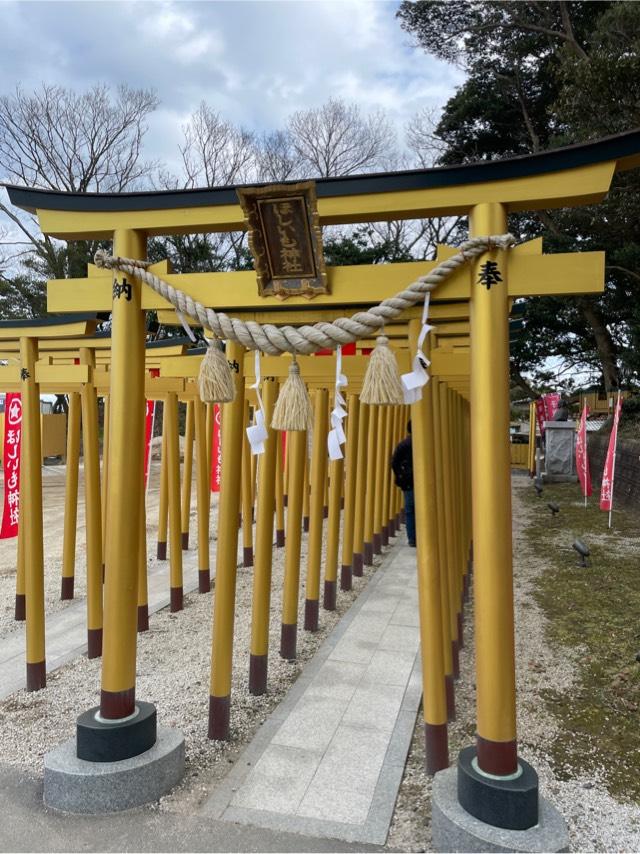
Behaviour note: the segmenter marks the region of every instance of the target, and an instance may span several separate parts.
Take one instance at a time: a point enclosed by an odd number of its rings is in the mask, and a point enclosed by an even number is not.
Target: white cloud
[[[145,23],[145,28],[153,37],[172,41],[182,35],[190,35],[194,29],[194,24],[190,15],[186,13],[186,9],[180,10],[170,2],[157,3],[157,12],[153,15],[149,15]],[[144,7],[141,14],[145,14]]]
[[[332,96],[357,102],[366,111],[381,107],[387,110],[401,138],[405,122],[422,107],[441,107],[462,79],[459,70],[431,58],[412,46],[395,17],[396,3],[361,0],[275,0],[235,2],[99,2],[0,2],[0,75],[2,93],[11,91],[19,81],[27,90],[47,81],[81,89],[97,82],[156,88],[163,105],[152,121],[146,145],[146,155],[175,163],[183,120],[204,100],[228,119],[258,132],[282,126],[292,111],[320,105]]]

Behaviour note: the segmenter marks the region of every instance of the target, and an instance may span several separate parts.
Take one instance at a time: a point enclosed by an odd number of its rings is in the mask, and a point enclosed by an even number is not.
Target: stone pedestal
[[[176,730],[158,726],[156,743],[150,749],[134,757],[113,762],[93,762],[78,758],[76,738],[71,739],[46,754],[44,762],[44,803],[48,807],[67,812],[75,813],[96,814],[120,811],[156,801],[179,783],[184,773],[185,753],[184,737]]]
[[[545,470],[543,474],[543,480],[548,483],[561,482],[576,482],[577,478],[575,471],[575,432],[576,426],[574,421],[545,421],[544,425],[545,429]]]
[[[537,824],[526,830],[512,830],[495,827],[477,819],[464,810],[458,800],[457,769],[453,767],[435,774],[432,799],[432,838],[433,850],[440,852],[569,852],[569,839],[567,827],[560,813],[544,798],[539,798],[539,818]]]

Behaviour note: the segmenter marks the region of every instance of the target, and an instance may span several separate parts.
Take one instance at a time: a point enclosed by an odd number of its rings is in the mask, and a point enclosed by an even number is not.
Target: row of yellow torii
[[[65,390],[69,396],[66,482],[61,598],[73,599],[81,410],[83,423],[88,575],[87,617],[89,657],[101,654],[102,628],[102,576],[108,539],[105,520],[109,435],[109,337],[47,338],[38,341],[40,360],[35,364],[34,381],[43,390]],[[193,382],[199,367],[197,352],[185,357],[186,345],[174,338],[148,346],[146,366],[163,375],[146,379],[145,397],[164,400],[157,557],[167,557],[167,516],[171,517],[170,583],[172,611],[182,608],[182,548],[188,548],[194,432],[196,441],[199,591],[209,591],[209,473],[211,469],[212,406],[207,407],[206,417]],[[349,397],[349,443],[346,484],[351,484],[343,533],[341,588],[350,589],[352,563],[358,575],[388,541],[389,528],[395,533],[399,498],[389,479],[388,457],[403,428],[400,410],[388,410],[379,425],[375,419],[369,428],[364,405],[360,417],[358,393],[364,368],[363,356],[345,359],[352,387]],[[314,436],[314,485],[323,480],[315,493],[323,497],[324,515],[330,514],[325,572],[325,607],[335,607],[340,505],[343,501],[343,463],[333,465],[330,494],[323,461],[328,415],[318,411]],[[271,486],[264,484],[259,494],[273,490],[275,503],[276,545],[284,546],[287,471],[280,443]],[[335,373],[334,360],[302,360],[320,409],[328,400]],[[253,519],[256,494],[256,457],[251,457],[245,440],[242,463],[242,519]],[[447,368],[465,391],[468,380],[468,357],[441,346],[434,353],[434,372]],[[19,542],[15,616],[25,619],[25,580],[24,537],[39,536],[29,528],[36,513],[32,503],[32,512],[23,523]],[[146,569],[146,522],[143,515],[138,592],[138,629],[148,628]],[[264,366],[270,373],[265,398],[271,408],[287,364],[268,357]],[[178,398],[186,403],[184,461],[181,492],[175,438],[178,430]],[[438,323],[437,335],[444,341],[464,341],[467,322]],[[101,490],[98,477],[97,396],[105,397]],[[253,565],[253,531],[251,523],[242,525],[244,566]],[[319,567],[321,521],[313,518],[310,563]],[[305,465],[302,492],[303,530],[309,530],[309,466]],[[17,366],[1,370],[4,386],[11,391],[19,387]],[[61,336],[70,325],[59,324],[22,331]],[[0,347],[0,358],[15,359],[20,342],[7,340]],[[42,630],[38,622],[28,625],[31,658]],[[262,545],[260,562],[271,567],[270,532]],[[373,458],[375,465],[356,465],[359,420],[361,457]],[[445,308],[448,318],[463,313],[464,304]],[[5,323],[0,335],[19,335],[20,331]],[[373,470],[381,488],[365,489]],[[37,462],[24,458],[24,480]],[[406,328],[397,328],[398,342],[406,343]],[[244,423],[246,427],[249,401],[255,394],[248,390]],[[270,466],[271,444],[263,465]],[[259,519],[270,516],[261,505]],[[169,471],[175,471],[169,495]],[[408,362],[408,354],[399,352],[402,363]],[[366,493],[370,501],[353,499]],[[248,374],[246,382],[252,384],[255,377]],[[80,323],[88,329],[94,322]],[[173,510],[180,506],[180,517]]]
[[[518,774],[513,613],[509,434],[509,309],[512,299],[528,296],[594,293],[604,288],[604,252],[543,255],[541,241],[535,240],[504,253],[492,248],[452,275],[432,294],[433,318],[448,305],[465,302],[470,333],[468,352],[448,354],[452,360],[467,358],[467,374],[444,367],[441,381],[427,383],[421,400],[411,405],[417,538],[417,552],[427,765],[431,773],[448,765],[447,720],[453,708],[447,702],[447,679],[454,671],[453,641],[460,638],[457,617],[472,542],[475,609],[477,732],[474,762],[484,778],[507,781]],[[48,307],[51,312],[111,311],[112,320],[109,449],[105,519],[109,534],[104,591],[104,632],[100,715],[115,722],[135,711],[135,687],[138,556],[140,549],[145,358],[145,311],[167,312],[165,300],[134,280],[129,300],[113,298],[124,277],[90,267],[87,278],[49,282]],[[318,213],[321,225],[454,215],[468,216],[470,236],[505,234],[510,213],[598,203],[607,193],[616,170],[634,167],[640,163],[640,134],[635,133],[509,161],[317,181]],[[149,236],[239,230],[245,226],[234,188],[90,197],[9,187],[12,202],[37,214],[42,232],[57,238],[113,240],[113,255],[145,260]],[[272,323],[325,321],[380,302],[435,266],[436,261],[327,269],[330,291],[309,301],[295,296],[285,302],[257,294],[254,272],[173,274],[164,261],[151,269],[200,302],[237,317]],[[227,346],[227,359],[238,364],[236,400],[223,406],[223,460],[216,557],[209,733],[212,738],[229,738],[232,651],[245,398],[245,350],[231,341]],[[355,454],[356,473],[366,470],[374,461],[369,425],[382,425],[388,448],[399,434],[403,418],[359,406],[351,396],[346,462],[354,461],[355,422],[363,433]],[[305,438],[297,434],[289,436],[288,536],[299,528]],[[376,494],[349,492],[348,472],[345,481],[345,517],[357,511],[358,501],[385,501]],[[479,272],[487,260],[499,266],[501,279],[489,288]],[[413,351],[420,324],[415,310],[402,318],[409,325],[409,349]],[[268,465],[259,467],[258,508],[276,494],[259,488]],[[322,359],[310,358],[301,371],[313,386],[313,366],[322,371]],[[313,490],[310,525],[324,498]],[[22,364],[33,367],[34,352],[25,344]],[[322,393],[315,400],[318,418],[328,409]],[[313,456],[310,480],[322,463]],[[33,659],[30,666],[44,668],[44,660]],[[262,545],[258,524],[256,557]],[[265,365],[264,375],[281,375]],[[455,249],[440,248],[441,258]],[[336,490],[340,477],[329,480]]]

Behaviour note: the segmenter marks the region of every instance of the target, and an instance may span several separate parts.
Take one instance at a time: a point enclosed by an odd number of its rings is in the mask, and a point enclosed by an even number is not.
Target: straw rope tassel
[[[198,380],[199,391],[201,400],[205,403],[223,403],[232,402],[235,397],[235,386],[229,365],[225,354],[221,347],[221,343],[216,338],[209,342],[206,353],[201,362]]]
[[[313,419],[313,413],[312,406],[306,386],[300,375],[300,369],[294,354],[289,370],[289,375],[280,392],[275,406],[271,425],[273,429],[281,431],[304,431],[310,429]]]
[[[389,346],[389,339],[381,334],[377,339],[376,346],[370,357],[364,378],[360,399],[364,404],[383,405],[398,405],[403,404],[404,398],[400,375],[395,355]]]

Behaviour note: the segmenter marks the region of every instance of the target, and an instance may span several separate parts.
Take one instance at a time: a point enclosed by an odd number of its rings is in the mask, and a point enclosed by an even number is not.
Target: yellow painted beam
[[[8,386],[18,384],[20,383],[20,365],[9,365],[7,366],[0,366],[0,390],[5,391]]]
[[[185,345],[177,345],[169,347],[146,349],[145,354],[145,363],[149,368],[158,366],[167,359],[187,355],[188,349]],[[107,350],[97,352],[96,357],[97,361],[102,364],[111,362],[111,351]]]
[[[466,336],[470,335],[470,324],[466,321],[459,321],[436,323],[434,317],[429,317],[429,321],[435,325],[434,334],[442,338]],[[395,323],[384,326],[384,335],[391,340],[392,346],[408,346],[408,323]],[[361,339],[356,342],[356,346],[365,347],[375,346],[376,340],[374,337],[369,339]]]
[[[396,352],[408,348],[408,342],[405,337],[399,337],[391,338],[390,336],[389,347]],[[375,347],[377,342],[377,338],[364,338],[358,340],[356,343],[356,350],[367,349],[371,349]],[[386,328],[385,330],[385,336],[386,334]]]
[[[508,292],[510,297],[577,295],[591,293],[601,293],[604,289],[605,252],[578,252],[546,255],[513,254],[509,260],[508,275],[509,279]]]
[[[111,338],[105,338],[96,339],[90,338],[70,338],[68,339],[46,339],[39,343],[39,351],[42,356],[46,355],[55,358],[62,357],[73,358],[72,351],[77,351],[81,348],[88,348],[94,350],[97,358],[109,357],[111,349]],[[187,344],[179,344],[171,345],[160,348],[150,346],[148,341],[146,349],[147,358],[161,358],[179,355],[187,352],[188,348]],[[12,358],[19,350],[19,339],[3,341],[0,350],[0,358]]]
[[[76,322],[45,325],[0,327],[0,341],[15,340],[26,337],[35,338],[39,340],[51,338],[65,338],[71,336],[84,336],[94,334],[98,320],[89,320]],[[77,308],[66,310],[76,312],[81,311]]]
[[[80,384],[89,382],[89,376],[90,370],[88,365],[60,365],[44,364],[40,362],[36,364],[36,382],[43,385],[48,383],[52,385],[59,382],[63,384],[74,383]]]
[[[446,336],[442,339],[436,334],[436,339],[438,343],[445,343],[450,344],[454,346],[469,346],[470,340],[469,336]]]
[[[145,378],[145,397],[150,400],[157,399],[163,399],[167,393],[172,392],[182,396],[185,392],[184,382],[181,378],[171,377],[151,377],[147,375]],[[111,373],[95,371],[94,376],[94,384],[99,395],[102,396],[109,393],[110,389]]]
[[[150,399],[155,395],[162,395],[169,392],[182,393],[184,390],[184,382],[179,378],[145,376],[145,396]]]
[[[508,269],[509,295],[513,297],[592,293],[602,292],[604,285],[604,253],[598,252],[540,255],[515,252],[509,255]],[[331,293],[316,296],[313,301],[314,310],[344,306],[344,313],[353,313],[358,307],[375,304],[403,289],[419,276],[427,273],[437,265],[436,260],[392,264],[331,267],[327,270]],[[232,313],[237,309],[251,310],[304,308],[309,311],[309,301],[303,297],[291,297],[284,303],[274,297],[262,297],[258,295],[255,273],[251,271],[168,275],[166,280],[203,304]],[[79,311],[109,311],[112,303],[111,275],[104,278],[53,280],[47,284],[48,311],[52,312]],[[456,271],[433,292],[431,301],[468,299],[470,295],[470,267],[464,266]],[[149,288],[143,287],[143,308],[149,310],[169,307],[168,303]],[[6,337],[16,338],[15,332]]]
[[[67,339],[46,339],[39,343],[39,351],[41,354],[46,353],[50,356],[50,351],[67,351],[78,350],[82,347],[89,347],[93,349],[110,349],[110,338],[98,339],[76,337]],[[2,354],[13,354],[19,352],[19,337],[14,340],[6,340],[2,342],[2,347],[0,351],[0,358],[9,358]]]
[[[417,190],[325,197],[318,200],[319,220],[322,225],[421,218],[451,215],[466,215],[473,206],[483,203],[501,203],[511,212],[574,206],[600,202],[608,191],[616,166],[612,161],[544,174],[503,180]],[[64,239],[82,239],[111,238],[115,229],[130,229],[156,235],[237,231],[245,229],[244,216],[239,204],[134,211],[90,212],[57,211],[38,208],[37,213],[41,230],[46,234]]]
[[[160,377],[197,378],[203,356],[197,356],[187,356],[174,358],[165,360],[160,367]]]
[[[470,326],[469,322],[452,322],[450,323],[439,323],[435,324],[435,334],[440,337],[468,335],[470,334]],[[433,321],[432,317],[429,321]]]
[[[73,351],[67,352],[63,351],[59,352],[54,351],[50,354],[54,364],[74,364],[76,358],[73,354]],[[103,351],[96,355],[96,365],[98,368],[103,367],[109,367],[112,361],[111,354]],[[145,369],[149,370],[154,368],[159,369],[163,362],[163,358],[149,357],[145,359]],[[0,351],[0,359],[2,355]]]
[[[465,352],[456,352],[437,347],[432,350],[430,355],[431,365],[428,372],[441,378],[445,376],[454,377],[469,376],[470,372],[470,356],[469,351]]]
[[[327,268],[327,276],[331,293],[315,296],[312,304],[315,311],[334,305],[364,306],[376,303],[404,288],[419,276],[427,273],[437,265],[434,260],[381,265],[358,265]],[[255,271],[231,271],[216,273],[191,273],[168,275],[166,280],[198,301],[219,310],[246,309],[257,310],[301,307],[310,311],[310,301],[304,297],[290,297],[284,302],[274,297],[261,297],[258,293]],[[60,311],[108,311],[112,298],[112,275],[97,278],[52,280],[47,283],[48,311]],[[143,290],[143,308],[148,310],[169,309],[175,314],[169,303],[146,286]],[[459,286],[468,289],[467,276],[460,276]]]
[[[300,373],[305,382],[331,385],[335,385],[335,356],[298,356],[297,360],[300,367]],[[197,377],[203,356],[187,356],[166,360],[161,366],[161,378],[180,377]],[[275,377],[279,379],[286,379],[291,360],[289,355],[282,356],[262,356],[261,361],[261,373],[263,378]],[[363,379],[369,362],[368,356],[346,356],[342,362],[342,370],[350,382]],[[245,378],[248,384],[255,382],[254,365],[254,354],[246,352],[245,357]],[[408,372],[410,368],[410,356],[408,350],[397,350],[396,356],[401,372]]]

